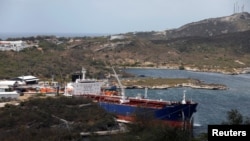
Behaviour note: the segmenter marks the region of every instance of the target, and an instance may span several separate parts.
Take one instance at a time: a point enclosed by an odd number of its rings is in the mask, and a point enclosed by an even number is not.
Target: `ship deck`
[[[128,102],[122,103],[124,105],[136,106],[145,107],[160,109],[167,106],[182,104],[180,102],[172,101],[155,100],[149,99],[139,98],[135,98],[127,97]],[[105,102],[117,104],[121,104],[121,101],[120,103],[121,97],[122,96],[115,96],[97,95],[93,95],[90,94],[86,95],[82,95],[83,97],[92,99],[93,100],[96,102]],[[188,101],[187,100],[187,104],[192,104],[192,102]]]

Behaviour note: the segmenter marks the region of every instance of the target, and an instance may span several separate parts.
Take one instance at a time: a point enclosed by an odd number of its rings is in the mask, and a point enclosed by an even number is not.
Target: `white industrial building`
[[[1,80],[0,83],[0,99],[5,98],[9,98],[14,99],[18,98],[19,94],[17,91],[13,90],[14,87],[18,85],[18,82],[17,81],[7,80]]]
[[[20,41],[0,41],[0,51],[10,51],[8,50],[18,51],[23,50],[25,48],[29,47],[29,45],[26,45],[28,44],[24,41],[18,40]]]
[[[10,79],[12,80],[20,82],[23,82],[28,85],[31,84],[38,84],[39,79],[37,77],[30,75],[26,75],[28,76],[21,76],[14,78]]]
[[[7,80],[0,80],[0,102],[2,98],[3,99],[7,99],[5,98],[9,99],[7,98],[13,99],[17,99],[20,95],[21,89],[16,90],[18,89],[15,88],[22,86],[25,86],[34,84],[38,84],[39,79],[37,77],[30,75],[26,75],[28,76],[22,76],[14,78]]]

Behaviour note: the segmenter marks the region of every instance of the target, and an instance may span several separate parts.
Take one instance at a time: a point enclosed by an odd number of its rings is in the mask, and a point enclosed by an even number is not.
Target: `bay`
[[[201,72],[197,72],[182,70],[156,69],[124,69],[125,72],[137,75],[145,75],[146,77],[177,78],[189,78],[198,79],[207,83],[225,84],[228,88],[227,90],[217,90],[195,89],[185,87],[177,88],[172,88],[164,90],[148,90],[147,94],[148,98],[157,99],[170,100],[172,101],[181,100],[183,95],[183,91],[186,90],[186,98],[196,102],[198,102],[197,112],[194,115],[194,134],[207,133],[207,126],[214,124],[220,124],[224,121],[227,121],[227,112],[233,109],[237,110],[242,114],[244,118],[250,117],[250,74],[229,75],[218,73]],[[126,89],[126,95],[131,96],[135,96],[138,94],[145,94],[144,90],[140,89]]]

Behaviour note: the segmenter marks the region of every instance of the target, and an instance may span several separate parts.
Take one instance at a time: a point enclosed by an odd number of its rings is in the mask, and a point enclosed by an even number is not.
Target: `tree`
[[[227,121],[223,122],[222,123],[222,124],[231,125],[235,125],[246,124],[250,124],[250,118],[248,117],[246,117],[245,121],[244,118],[240,112],[236,109],[231,109],[231,110],[227,112]]]

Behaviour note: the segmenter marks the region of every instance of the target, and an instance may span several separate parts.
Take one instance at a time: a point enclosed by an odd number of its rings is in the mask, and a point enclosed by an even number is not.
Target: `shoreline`
[[[146,89],[144,88],[153,89],[166,89],[173,88],[188,87],[194,89],[200,89],[215,90],[226,90],[228,89],[227,86],[226,86],[219,84],[203,84],[197,85],[185,83],[181,84],[178,84],[174,86],[163,85],[161,86],[150,86],[152,87],[148,86],[135,85],[129,86],[124,86],[125,89]]]
[[[233,68],[232,70],[234,70],[233,72],[225,71],[220,69],[214,70],[203,69],[203,70],[195,68],[187,67],[183,69],[178,69],[180,68],[175,66],[171,67],[167,67],[163,66],[159,67],[131,67],[127,66],[125,67],[120,67],[118,68],[129,69],[155,69],[176,70],[182,70],[186,71],[199,72],[214,73],[218,73],[228,75],[233,75],[246,74],[250,73],[250,67],[243,68],[239,68],[237,69]]]
[[[226,90],[229,88],[225,85],[221,84],[209,83],[205,83],[200,80],[196,79],[184,78],[160,78],[142,77],[144,78],[139,78],[133,79],[135,78],[127,79],[122,81],[123,85],[124,88],[127,89],[165,89],[173,88],[188,87],[195,89],[199,89],[216,90]]]

